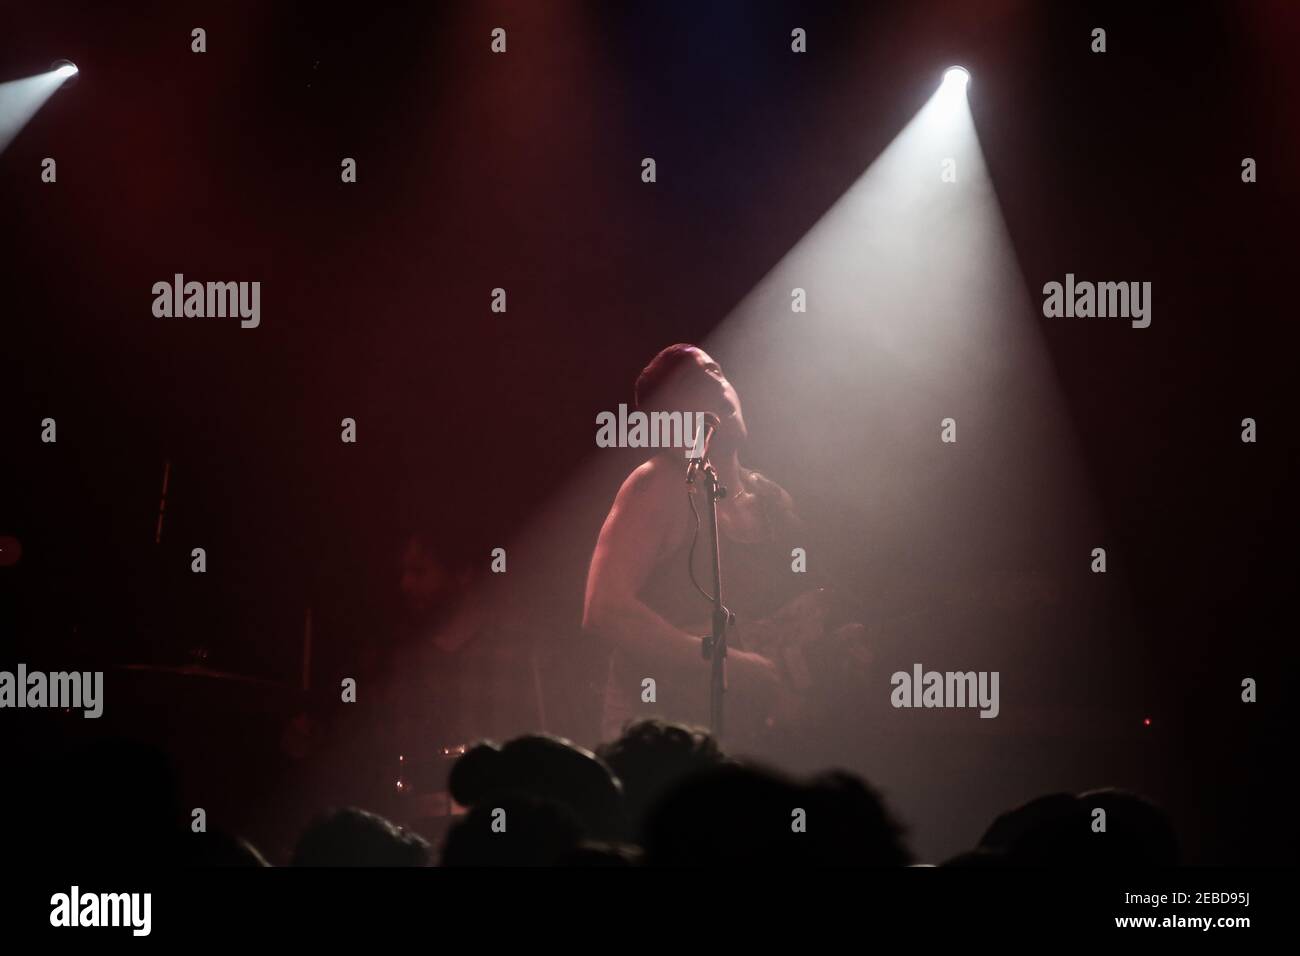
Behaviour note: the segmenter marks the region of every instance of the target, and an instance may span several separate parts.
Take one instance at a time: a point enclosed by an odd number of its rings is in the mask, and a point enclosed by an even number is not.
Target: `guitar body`
[[[866,629],[860,622],[849,620],[842,602],[828,588],[814,588],[799,594],[766,619],[737,625],[738,644],[773,661],[781,672],[793,712],[786,715],[787,719],[808,719],[847,703],[845,697],[864,686],[872,660]]]

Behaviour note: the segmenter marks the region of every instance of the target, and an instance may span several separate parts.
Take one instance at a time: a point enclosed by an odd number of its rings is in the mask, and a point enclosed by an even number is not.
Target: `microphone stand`
[[[712,633],[704,639],[702,647],[703,656],[711,662],[710,685],[710,730],[716,740],[721,741],[724,729],[724,696],[726,692],[725,660],[727,651],[726,626],[734,621],[734,614],[725,607],[722,601],[721,561],[716,502],[727,495],[727,488],[720,484],[717,472],[707,457],[692,461],[688,473],[688,483],[694,484],[695,473],[703,473],[707,501],[705,510],[708,522],[708,535],[711,546],[713,594]]]

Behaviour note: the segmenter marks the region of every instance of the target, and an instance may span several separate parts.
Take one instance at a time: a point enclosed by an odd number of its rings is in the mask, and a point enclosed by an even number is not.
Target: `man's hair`
[[[651,409],[651,401],[657,392],[661,391],[684,365],[692,360],[691,353],[698,350],[698,346],[686,343],[677,343],[661,350],[642,371],[636,381],[634,391],[634,401],[636,409],[646,411]]]

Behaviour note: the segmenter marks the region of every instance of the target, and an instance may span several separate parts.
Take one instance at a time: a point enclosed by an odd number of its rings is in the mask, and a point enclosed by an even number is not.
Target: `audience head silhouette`
[[[900,866],[912,859],[903,841],[902,832],[875,791],[859,778],[842,771],[825,774],[803,784],[775,771],[754,766],[725,765],[692,776],[666,795],[651,813],[645,828],[645,862],[650,865],[687,866]]]
[[[402,830],[381,816],[351,806],[333,812],[313,822],[300,837],[293,854],[292,865],[306,867],[347,866],[416,867],[428,864],[429,844],[420,836]]]
[[[507,796],[520,795],[551,802],[568,810],[578,822],[586,834],[594,838],[614,838],[620,833],[622,818],[622,791],[619,782],[606,765],[592,753],[564,739],[547,735],[528,735],[511,740],[501,747],[489,742],[472,747],[453,767],[449,782],[450,793],[459,804],[475,808],[491,803],[498,806]]]
[[[1078,867],[1167,866],[1177,864],[1179,856],[1177,840],[1166,813],[1147,800],[1126,790],[1102,789],[1076,795],[1060,793],[1043,796],[999,816],[980,841],[980,848],[997,852],[1010,866],[1065,866]]]
[[[584,829],[571,810],[553,801],[517,793],[509,793],[480,804],[450,829],[442,849],[441,865],[445,867],[489,866],[558,866],[580,848]]]
[[[623,784],[627,838],[639,838],[647,814],[652,806],[678,782],[692,774],[720,765],[725,759],[714,738],[704,730],[654,719],[630,723],[619,738],[598,748],[597,753],[609,766]]]

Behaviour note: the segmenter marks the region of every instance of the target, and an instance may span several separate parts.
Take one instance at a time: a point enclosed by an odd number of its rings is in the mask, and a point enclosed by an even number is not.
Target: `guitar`
[[[849,694],[865,685],[874,657],[867,627],[860,621],[849,619],[856,610],[831,589],[820,587],[802,592],[766,618],[737,624],[735,646],[760,654],[773,662],[781,673],[783,689],[782,704],[784,722],[799,722],[818,717],[823,710],[832,709]]]
[[[950,627],[955,616],[969,617],[1037,610],[1055,605],[1060,595],[1050,578],[1031,574],[990,576],[976,587],[926,595],[909,610],[883,619],[869,616],[860,602],[832,588],[818,587],[801,593],[764,619],[737,624],[737,646],[760,654],[774,662],[782,674],[786,695],[792,698],[794,720],[821,717],[859,705],[875,664],[894,666],[899,650],[917,636]]]

